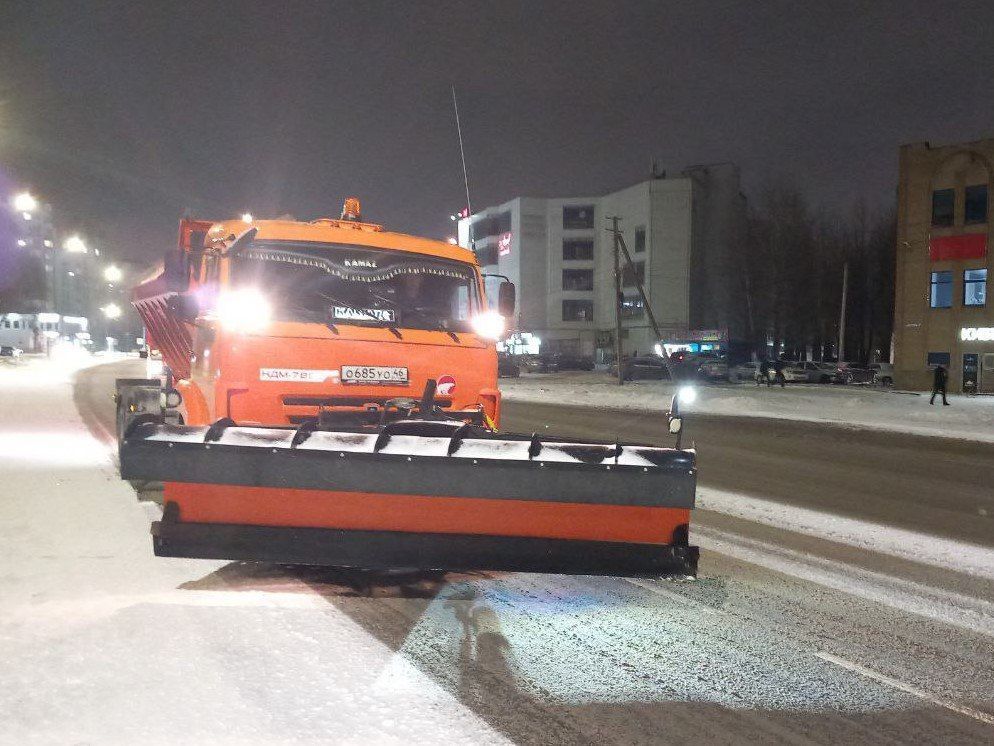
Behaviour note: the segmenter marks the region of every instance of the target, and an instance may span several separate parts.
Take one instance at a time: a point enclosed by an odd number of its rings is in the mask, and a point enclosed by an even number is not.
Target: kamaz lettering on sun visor
[[[416,255],[383,250],[367,252],[357,252],[350,250],[347,256],[336,255],[326,251],[316,251],[299,248],[285,249],[275,246],[253,246],[242,254],[245,259],[280,262],[321,269],[331,275],[353,282],[374,282],[386,280],[402,275],[421,275],[450,277],[460,279],[472,279],[472,271],[458,263],[431,257],[419,261]]]

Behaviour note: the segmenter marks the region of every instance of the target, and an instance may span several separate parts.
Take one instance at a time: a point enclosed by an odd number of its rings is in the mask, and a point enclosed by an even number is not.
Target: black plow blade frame
[[[421,570],[526,572],[579,575],[696,578],[699,547],[682,544],[660,545],[525,537],[285,527],[180,522],[175,503],[169,503],[162,521],[153,524],[153,543],[156,556],[233,560],[385,570],[404,568]]]

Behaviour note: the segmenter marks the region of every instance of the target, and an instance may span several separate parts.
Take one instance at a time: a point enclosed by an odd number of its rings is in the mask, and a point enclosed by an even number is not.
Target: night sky
[[[360,195],[366,218],[403,231],[443,237],[452,230],[447,216],[465,204],[450,85],[457,84],[474,206],[482,207],[520,195],[578,195],[603,192],[647,178],[652,157],[673,172],[689,164],[732,160],[740,165],[751,198],[770,179],[792,179],[818,203],[841,210],[860,197],[878,206],[893,199],[898,144],[924,139],[936,143],[994,136],[994,3],[886,2],[849,3],[549,2],[420,3],[234,2],[0,2],[0,191],[26,186],[54,205],[62,230],[77,228],[112,255],[151,260],[174,241],[176,221],[186,209],[205,217],[230,217],[247,210],[262,218],[289,212],[303,219],[338,213],[344,195]]]

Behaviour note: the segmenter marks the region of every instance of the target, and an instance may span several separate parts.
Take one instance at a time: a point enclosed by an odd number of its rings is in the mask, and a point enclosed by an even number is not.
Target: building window
[[[964,222],[968,224],[983,223],[987,222],[988,202],[988,188],[986,184],[967,186],[965,189],[965,199]]]
[[[620,312],[621,318],[626,320],[633,319],[641,319],[644,315],[644,305],[640,297],[626,297],[622,300]]]
[[[563,207],[563,229],[592,229],[594,226],[594,209],[593,205],[567,205]]]
[[[929,352],[927,355],[927,366],[936,366],[940,365],[948,367],[950,363],[950,352]]]
[[[512,216],[509,211],[490,217],[484,217],[472,223],[470,227],[470,240],[474,241],[502,235],[511,231]]]
[[[985,306],[986,300],[987,268],[983,269],[964,270],[964,298],[963,302],[965,306]]]
[[[639,226],[635,228],[634,252],[644,252],[646,248],[646,230],[645,226]]]
[[[930,303],[931,308],[948,308],[952,306],[952,271],[931,272]]]
[[[562,321],[593,321],[593,302],[589,300],[562,300]]]
[[[953,225],[954,219],[955,195],[955,190],[951,188],[947,189],[935,190],[932,195],[932,226],[949,226]]]
[[[475,253],[478,261],[481,266],[497,265],[498,261],[498,249],[497,244],[492,244],[475,249]]]
[[[564,269],[562,273],[562,286],[563,290],[589,291],[593,289],[593,269]]]
[[[578,260],[593,260],[594,256],[594,244],[592,239],[564,239],[563,244],[563,260],[569,261]]]
[[[623,287],[635,287],[637,278],[639,284],[644,284],[645,270],[645,261],[634,262],[634,272],[631,265],[626,262],[622,274]]]

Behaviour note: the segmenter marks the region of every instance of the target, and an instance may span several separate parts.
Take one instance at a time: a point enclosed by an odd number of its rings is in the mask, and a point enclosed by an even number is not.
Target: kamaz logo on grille
[[[346,259],[344,263],[346,267],[359,267],[376,269],[377,267],[376,262],[372,260],[354,259]]]

